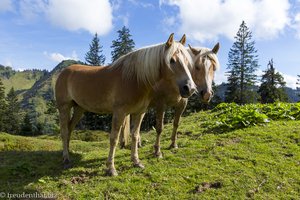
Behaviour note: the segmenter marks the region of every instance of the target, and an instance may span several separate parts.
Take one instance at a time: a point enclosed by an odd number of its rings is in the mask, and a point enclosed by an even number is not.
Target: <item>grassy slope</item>
[[[36,113],[37,117],[37,121],[45,126],[45,125],[49,126],[47,130],[43,130],[43,133],[48,133],[54,129],[56,129],[56,123],[55,121],[56,115],[47,115],[44,113],[48,110],[47,104],[50,100],[54,99],[54,88],[57,77],[60,72],[66,67],[72,64],[78,63],[77,61],[71,60],[65,60],[60,63],[50,72],[34,83],[31,88],[25,91],[23,97],[24,95],[24,98],[21,102],[22,107],[28,109],[31,113]]]
[[[140,150],[140,157],[146,167],[144,170],[132,168],[130,160],[130,150],[117,150],[116,159],[116,166],[119,173],[119,177],[108,177],[104,175],[105,165],[108,149],[108,134],[91,133],[97,142],[88,142],[77,140],[72,140],[71,145],[72,152],[71,157],[74,164],[74,168],[63,171],[61,167],[61,144],[57,137],[51,137],[27,138],[5,134],[0,134],[0,191],[6,191],[22,193],[23,191],[32,192],[51,192],[56,194],[59,199],[93,199],[97,197],[110,199],[236,199],[254,198],[259,199],[297,199],[300,194],[300,149],[299,145],[300,139],[299,121],[282,121],[272,122],[266,127],[257,127],[238,130],[222,134],[204,134],[205,130],[201,127],[201,123],[206,117],[206,113],[198,113],[184,118],[181,126],[177,150],[168,150],[169,140],[171,129],[169,125],[165,129],[162,141],[162,150],[165,158],[158,160],[152,156],[154,138],[154,130],[142,135],[144,145]]]
[[[4,78],[2,78],[3,83],[5,88],[5,92],[8,93],[11,88],[14,87],[15,90],[26,90],[31,88],[34,84],[43,74],[43,72],[41,71],[31,72],[33,71],[23,71],[21,72],[16,72],[13,76],[8,79]]]

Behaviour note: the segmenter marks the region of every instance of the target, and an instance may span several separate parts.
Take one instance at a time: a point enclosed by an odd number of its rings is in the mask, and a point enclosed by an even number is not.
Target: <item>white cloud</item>
[[[295,15],[292,27],[296,30],[296,37],[300,39],[300,12]]]
[[[109,32],[112,28],[112,7],[110,4],[109,0],[91,0],[87,1],[79,0],[49,0],[47,11],[47,16],[52,23],[68,30],[73,31],[83,29],[88,31],[93,34],[97,32],[99,35],[103,35]]]
[[[12,11],[13,9],[12,1],[10,0],[1,0],[0,3],[0,12]]]
[[[122,4],[122,0],[111,0],[112,8],[114,11],[118,11],[120,8]]]
[[[114,19],[121,20],[124,26],[128,27],[129,23],[129,19],[130,17],[129,13],[125,13],[127,14],[116,16],[118,17],[114,17],[116,18]]]
[[[46,51],[44,51],[43,54],[48,58],[53,61],[58,62],[60,62],[64,60],[68,60],[70,59],[75,60],[79,60],[76,51],[73,51],[71,55],[72,56],[65,56],[60,53],[54,52],[55,53],[50,53],[50,54]]]
[[[46,4],[44,1],[38,0],[21,0],[23,1],[19,1],[19,3],[20,13],[25,20],[31,20],[35,19],[39,17],[39,14],[44,13],[46,9]]]
[[[297,77],[295,76],[290,75],[281,73],[284,78],[285,83],[286,81],[286,86],[295,89],[298,87],[300,86],[296,84],[297,82]]]
[[[215,72],[215,76],[214,80],[216,84],[226,83],[227,81],[227,76],[226,76],[224,71],[219,70]]]
[[[176,18],[180,23],[179,32],[186,33],[195,40],[203,42],[205,40],[215,40],[221,35],[225,36],[228,38],[233,39],[243,19],[249,27],[256,38],[273,38],[278,36],[290,22],[289,11],[290,5],[288,0],[245,0],[241,1],[233,0],[199,0],[195,1],[191,0],[160,0],[160,6],[165,5],[174,6],[180,9]],[[170,17],[174,17],[174,13],[173,15]]]
[[[20,14],[22,18],[28,21],[35,19],[39,17],[45,17],[54,25],[59,26],[70,31],[85,30],[89,31],[92,34],[98,33],[98,35],[103,35],[108,33],[113,27],[112,23],[113,19],[113,8],[109,0],[91,0],[87,1],[81,0],[20,0],[16,2],[16,6],[18,6]],[[13,10],[12,0],[0,0],[0,11]]]
[[[155,6],[153,4],[141,1],[142,0],[128,0],[129,2],[136,6],[140,6],[144,8],[154,8]]]
[[[11,61],[10,60],[6,60],[4,66],[6,66],[13,67],[13,65]]]

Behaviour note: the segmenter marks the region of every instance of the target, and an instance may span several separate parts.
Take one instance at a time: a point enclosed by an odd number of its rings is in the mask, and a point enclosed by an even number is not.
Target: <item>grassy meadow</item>
[[[207,126],[207,121],[213,118],[214,113],[208,111],[193,114],[183,118],[179,130],[178,149],[169,149],[172,124],[166,125],[162,137],[162,145],[163,159],[158,159],[153,156],[155,136],[154,130],[142,134],[143,146],[138,153],[146,169],[133,168],[130,159],[130,149],[117,149],[115,161],[119,176],[115,177],[105,176],[105,164],[108,153],[108,133],[97,131],[78,131],[73,134],[70,146],[73,167],[64,171],[62,167],[61,142],[59,136],[21,137],[0,132],[0,192],[11,193],[53,193],[57,199],[298,199],[300,195],[300,122],[296,120],[283,120],[271,121],[265,124],[252,126],[220,132],[215,132],[216,127]]]

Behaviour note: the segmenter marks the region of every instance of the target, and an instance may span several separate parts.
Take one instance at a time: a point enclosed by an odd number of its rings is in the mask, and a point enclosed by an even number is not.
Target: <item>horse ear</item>
[[[189,47],[193,54],[196,55],[200,54],[201,50],[198,50],[190,46],[190,44],[188,44]]]
[[[179,42],[183,45],[185,45],[186,41],[186,35],[184,34],[180,40]]]
[[[174,33],[170,34],[170,35],[166,43],[166,47],[169,48],[172,44],[174,40]]]
[[[212,51],[213,53],[217,54],[218,51],[220,47],[219,41],[213,48]]]

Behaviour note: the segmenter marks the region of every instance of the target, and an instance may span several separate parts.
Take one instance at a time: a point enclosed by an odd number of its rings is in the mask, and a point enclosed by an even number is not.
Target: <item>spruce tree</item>
[[[131,38],[130,30],[124,26],[123,25],[122,29],[117,31],[118,33],[118,37],[117,39],[112,41],[112,43],[111,48],[113,49],[111,53],[112,57],[112,62],[116,60],[121,56],[126,54],[130,52],[134,49],[135,45],[134,41]]]
[[[271,59],[268,64],[267,67],[268,67],[264,74],[263,75],[261,81],[262,82],[259,88],[258,93],[260,94],[262,103],[272,103],[276,101],[287,101],[287,95],[284,90],[284,88],[286,84],[283,77],[279,72],[275,72],[274,63],[273,64],[273,59]]]
[[[28,136],[32,136],[33,134],[33,128],[30,118],[30,116],[27,112],[23,120],[23,122],[21,128],[21,135]]]
[[[100,41],[98,37],[97,33],[96,33],[90,45],[89,44],[90,49],[89,50],[86,54],[85,57],[86,62],[90,65],[91,65],[95,66],[104,65],[105,61],[105,57],[102,52],[103,52],[102,48],[104,47],[101,45],[100,46]]]
[[[103,52],[102,48],[103,48],[101,44],[100,46],[100,41],[98,37],[97,33],[96,33],[90,45],[90,49],[89,50],[86,54],[85,58],[86,62],[90,65],[97,66],[104,65],[105,61],[105,56],[101,53]],[[87,127],[85,128],[92,130],[100,129],[102,128],[98,125],[104,120],[102,119],[107,117],[105,116],[101,116],[94,113],[88,112],[86,112],[83,120],[83,124]]]
[[[6,121],[7,128],[6,126],[6,132],[14,134],[18,134],[20,130],[20,104],[18,100],[17,96],[13,87],[12,87],[7,95],[6,99],[7,103],[6,116],[7,123]]]
[[[0,131],[5,131],[6,129],[6,115],[7,105],[5,99],[5,91],[4,91],[5,89],[1,79],[0,77]]]
[[[255,43],[252,39],[252,34],[244,21],[243,21],[235,37],[235,41],[229,52],[228,57],[228,62],[227,66],[228,72],[228,88],[226,92],[225,97],[227,102],[235,102],[241,104],[247,103],[255,101],[255,93],[253,90],[257,77],[255,73],[258,67],[258,60],[257,51],[254,47]]]

